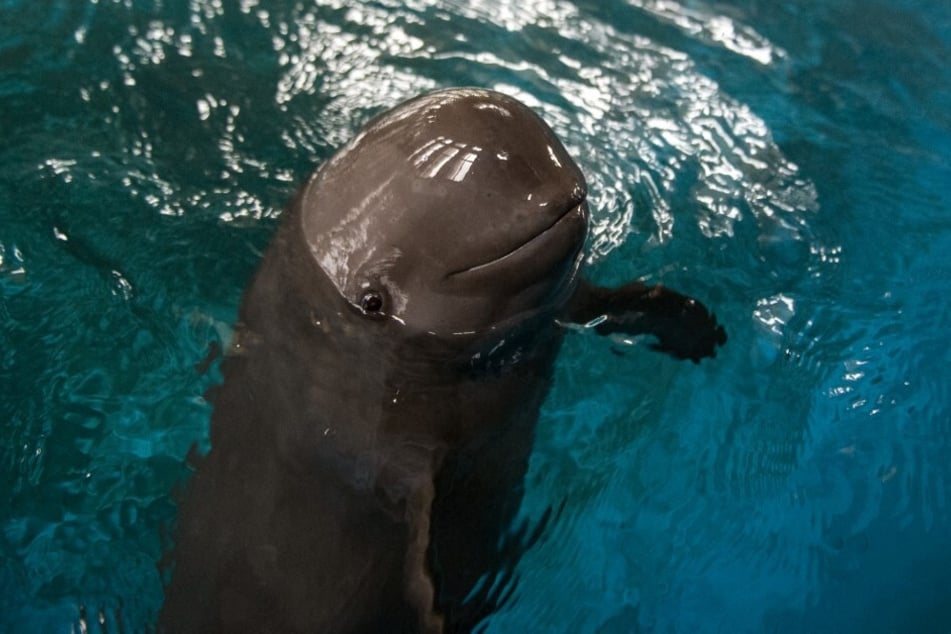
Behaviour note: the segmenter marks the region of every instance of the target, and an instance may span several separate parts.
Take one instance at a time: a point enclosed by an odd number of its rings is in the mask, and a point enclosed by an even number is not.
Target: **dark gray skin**
[[[549,387],[553,364],[568,323],[597,323],[597,333],[653,334],[661,351],[697,361],[726,341],[724,331],[701,303],[663,288],[634,282],[617,289],[594,288],[579,277],[588,216],[585,178],[547,125],[524,105],[508,97],[484,90],[456,89],[420,96],[378,117],[312,176],[294,199],[242,303],[235,340],[223,365],[224,383],[215,398],[210,453],[201,459],[181,506],[179,531],[160,629],[170,632],[467,632],[496,607],[500,597],[488,590],[472,592],[481,577],[510,574],[521,548],[501,540],[518,508],[539,409]]]

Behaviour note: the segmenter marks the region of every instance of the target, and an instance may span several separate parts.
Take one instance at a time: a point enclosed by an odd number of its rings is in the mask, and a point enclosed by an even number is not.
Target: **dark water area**
[[[951,328],[951,8],[943,1],[732,2],[644,0],[208,2],[0,0],[0,483],[0,632],[147,631],[162,601],[161,559],[177,509],[171,492],[188,479],[186,456],[193,444],[206,449],[211,406],[202,395],[221,377],[198,371],[211,345],[227,346],[240,297],[297,185],[374,114],[420,92],[458,84],[493,88],[523,99],[549,122],[588,177],[592,211],[587,275],[603,285],[644,277],[696,296],[715,309],[731,338],[716,359],[694,366],[651,353],[643,342],[608,341],[576,332],[567,338],[539,424],[522,514],[530,522],[559,507],[539,542],[522,557],[510,601],[484,625],[484,632],[951,632],[951,381],[948,333]]]

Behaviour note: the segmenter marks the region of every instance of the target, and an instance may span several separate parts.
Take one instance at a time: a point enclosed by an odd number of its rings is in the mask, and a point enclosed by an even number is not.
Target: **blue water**
[[[206,445],[210,406],[201,396],[218,376],[197,371],[210,345],[227,343],[241,293],[297,184],[374,113],[435,86],[480,85],[514,94],[541,112],[585,170],[593,194],[588,276],[605,285],[643,276],[696,296],[715,309],[731,338],[717,359],[695,366],[651,353],[642,345],[572,334],[567,340],[539,426],[522,515],[529,519],[564,505],[542,539],[522,560],[513,599],[485,625],[485,632],[951,632],[951,283],[951,5],[942,1],[483,0],[273,1],[0,0],[0,603],[0,631],[143,631],[163,599],[158,567],[176,511],[170,492],[187,479],[185,457],[192,444]]]

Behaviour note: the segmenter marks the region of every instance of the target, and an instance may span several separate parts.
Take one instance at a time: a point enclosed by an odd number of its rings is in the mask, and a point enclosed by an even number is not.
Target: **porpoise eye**
[[[360,301],[360,305],[363,311],[368,314],[378,314],[383,310],[384,304],[383,294],[375,290],[366,290],[363,294]]]

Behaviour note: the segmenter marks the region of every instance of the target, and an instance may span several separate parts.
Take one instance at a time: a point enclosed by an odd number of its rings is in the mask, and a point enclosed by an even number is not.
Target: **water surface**
[[[0,414],[4,427],[0,452],[0,631],[143,631],[163,599],[158,568],[176,510],[169,493],[189,475],[184,459],[193,443],[205,448],[210,406],[201,395],[219,377],[197,372],[210,344],[227,342],[241,293],[296,186],[373,114],[425,90],[454,85],[480,85],[516,95],[544,115],[589,177],[593,210],[588,275],[604,285],[641,277],[696,295],[715,309],[731,338],[716,360],[695,366],[650,353],[644,345],[573,335],[567,339],[541,420],[523,513],[528,520],[562,507],[542,540],[523,559],[513,597],[485,626],[485,632],[951,632],[951,469],[951,381],[949,375],[951,244],[951,8],[929,0],[746,2],[644,0],[211,2],[10,0],[0,2]]]

